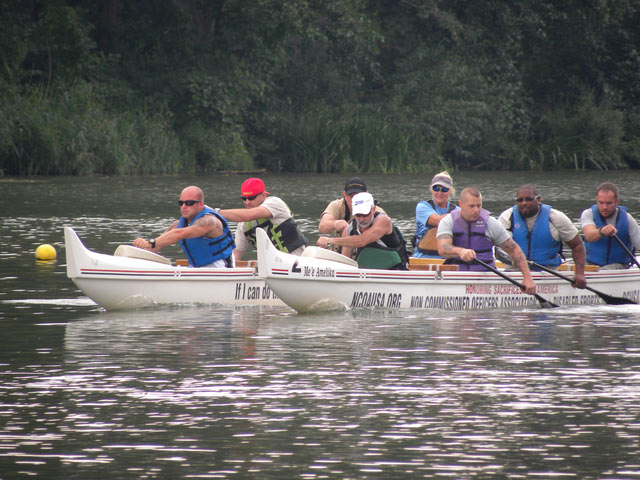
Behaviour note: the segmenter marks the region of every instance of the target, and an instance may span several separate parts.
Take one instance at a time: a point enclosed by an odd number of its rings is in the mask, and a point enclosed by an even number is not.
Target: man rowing
[[[521,249],[528,260],[549,268],[556,268],[564,261],[561,255],[563,242],[571,248],[573,261],[575,265],[574,284],[578,289],[586,287],[585,270],[585,249],[577,228],[565,214],[541,202],[541,197],[533,184],[525,184],[518,189],[516,195],[516,203],[510,208],[501,213],[498,219]],[[534,265],[532,269],[537,270]]]
[[[204,205],[204,193],[198,186],[188,186],[182,190],[178,203],[180,207],[181,218],[177,220],[161,235],[155,239],[147,240],[140,238],[134,240],[133,245],[139,248],[156,252],[172,244],[179,243],[187,257],[190,267],[231,267],[233,262],[232,255],[235,245],[226,220],[214,210]]]
[[[371,194],[367,192],[361,192],[353,196],[351,204],[354,219],[343,231],[342,236],[337,238],[322,236],[317,240],[317,245],[326,248],[336,245],[342,247],[342,254],[356,259],[360,268],[397,269],[406,269],[408,258],[406,250],[406,243],[400,231],[386,214],[379,212]]]
[[[499,221],[492,217],[488,211],[482,208],[482,195],[475,187],[467,187],[461,191],[459,202],[460,210],[455,210],[443,218],[439,224],[437,234],[438,253],[446,259],[445,263],[458,264],[460,269],[481,271],[486,270],[484,266],[474,263],[476,258],[494,267],[495,263],[493,247],[498,246],[508,253],[512,260],[513,264],[517,266],[523,275],[523,284],[525,293],[533,295],[536,289],[525,257],[522,251]]]
[[[599,265],[602,269],[616,269],[629,268],[632,260],[627,252],[614,237],[618,238],[629,251],[640,249],[640,229],[635,219],[628,213],[627,208],[619,205],[620,201],[618,188],[613,182],[604,182],[597,188],[596,203],[581,213],[581,222],[585,240],[586,252],[586,259],[589,264]]]
[[[245,250],[251,245],[256,246],[256,228],[263,228],[272,242],[279,250],[297,255],[302,253],[307,242],[306,238],[300,233],[291,211],[283,200],[274,196],[268,196],[264,182],[258,178],[248,178],[241,184],[241,198],[244,204],[245,209],[234,209],[218,210],[228,220],[238,222],[235,234],[236,248],[233,253],[236,260],[240,260]]]
[[[319,232],[325,234],[333,234],[337,236],[341,236],[343,231],[354,219],[352,211],[352,198],[357,194],[363,192],[367,192],[367,185],[360,177],[353,177],[346,181],[343,193],[341,198],[336,199],[329,203],[322,214],[318,227]],[[376,211],[380,213],[386,214],[383,209],[376,205]]]

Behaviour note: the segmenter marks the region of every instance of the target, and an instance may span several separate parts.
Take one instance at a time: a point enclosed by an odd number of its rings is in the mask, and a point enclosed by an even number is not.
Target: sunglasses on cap
[[[438,185],[436,185],[432,187],[433,191],[437,192],[441,192],[445,193],[449,191],[450,189],[450,188]]]
[[[178,200],[179,207],[180,206],[186,205],[188,206],[192,206],[195,204],[201,202],[198,200],[188,200],[182,201],[184,200]]]
[[[257,198],[260,194],[255,194],[257,195],[249,196],[241,196],[242,201],[252,201]]]

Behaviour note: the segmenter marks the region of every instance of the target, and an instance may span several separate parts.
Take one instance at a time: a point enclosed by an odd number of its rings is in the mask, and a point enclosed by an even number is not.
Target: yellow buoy
[[[52,245],[48,244],[44,244],[37,247],[35,254],[37,260],[41,260],[46,261],[55,260],[57,255],[55,249]]]

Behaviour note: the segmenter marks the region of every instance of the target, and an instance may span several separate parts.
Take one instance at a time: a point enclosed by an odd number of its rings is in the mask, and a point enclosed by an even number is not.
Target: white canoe
[[[119,246],[114,255],[96,253],[86,248],[74,230],[69,227],[64,227],[67,268],[67,276],[92,300],[107,310],[128,309],[167,304],[208,304],[284,306],[283,302],[274,295],[263,279],[259,278],[255,268],[192,268],[185,266],[173,265],[165,257],[130,246]]]
[[[352,263],[325,259],[321,255],[295,256],[281,252],[275,249],[264,232],[258,229],[257,239],[259,276],[264,277],[271,290],[285,303],[299,312],[339,308],[380,307],[392,309],[430,309],[461,310],[535,308],[541,304],[534,296],[526,295],[516,286],[492,272],[480,272],[440,270],[410,270],[406,271],[388,270],[360,269]],[[574,288],[571,283],[547,272],[533,272],[533,277],[540,297],[559,306],[603,304],[603,299],[592,291]],[[640,299],[640,270],[635,267],[625,270],[601,270],[586,273],[589,287],[603,294],[627,299],[637,303]],[[522,282],[522,275],[516,271],[504,271],[515,281]]]

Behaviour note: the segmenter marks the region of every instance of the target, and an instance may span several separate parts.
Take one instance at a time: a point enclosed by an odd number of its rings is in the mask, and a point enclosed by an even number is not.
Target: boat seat
[[[447,264],[447,265],[441,263],[439,264],[416,264],[410,263],[408,266],[408,270],[415,271],[458,271],[460,266],[451,264],[451,265]]]
[[[253,260],[236,260],[236,268],[256,268],[257,266],[257,261],[252,259]]]
[[[171,260],[163,256],[153,252],[135,247],[131,245],[119,245],[114,252],[114,256],[118,256],[125,257],[141,259],[160,263],[168,265],[171,265]]]
[[[348,257],[336,252],[316,246],[307,246],[304,250],[301,256],[337,262],[342,263],[348,265],[357,267],[358,265],[356,261]]]

